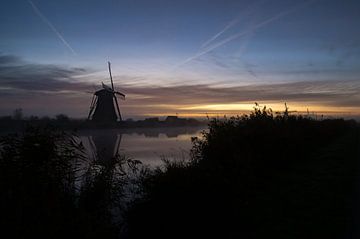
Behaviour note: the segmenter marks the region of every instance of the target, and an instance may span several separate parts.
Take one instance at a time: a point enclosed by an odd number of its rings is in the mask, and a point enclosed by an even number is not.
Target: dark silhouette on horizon
[[[122,118],[118,102],[116,95],[120,95],[121,99],[125,100],[125,96],[122,92],[115,91],[111,71],[111,65],[108,61],[108,65],[111,83],[111,88],[103,83],[102,84],[103,89],[96,91],[93,96],[91,103],[89,112],[88,119],[97,122],[105,122],[103,123],[122,121]],[[114,110],[116,106],[116,111]]]
[[[156,169],[143,168],[140,161],[128,158],[117,150],[121,139],[119,131],[101,133],[92,139],[97,152],[105,145],[107,153],[96,153],[94,158],[88,158],[84,151],[84,146],[74,135],[55,130],[51,127],[30,127],[21,133],[0,137],[0,228],[5,236],[9,232],[13,238],[109,238],[270,238],[358,238],[359,200],[359,156],[360,130],[358,122],[339,119],[316,120],[310,117],[289,115],[288,109],[281,114],[273,115],[272,111],[257,105],[253,113],[235,118],[213,119],[201,138],[194,138],[189,162],[164,160],[164,165]],[[59,120],[68,120],[63,116],[59,116]]]
[[[170,116],[161,121],[158,117],[151,118],[147,118],[143,120],[135,120],[129,119],[120,122],[114,121],[106,122],[81,119],[77,119],[71,118],[64,114],[58,114],[54,117],[42,116],[44,117],[34,116],[34,115],[27,117],[22,116],[22,109],[16,109],[13,116],[9,115],[0,117],[0,134],[24,130],[28,125],[41,127],[50,126],[65,130],[75,130],[98,129],[120,129],[124,131],[140,132],[154,129],[155,132],[161,133],[162,129],[181,128],[185,128],[187,129],[207,126],[208,120],[200,120],[192,118],[179,118],[175,116]],[[176,129],[177,132],[180,129]]]

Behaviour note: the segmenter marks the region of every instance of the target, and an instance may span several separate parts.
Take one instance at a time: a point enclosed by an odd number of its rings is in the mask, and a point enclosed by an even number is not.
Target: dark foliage
[[[113,217],[114,212],[118,214],[122,210],[121,200],[126,196],[125,189],[130,180],[128,176],[135,170],[137,162],[126,159],[118,155],[106,161],[90,160],[85,156],[83,147],[78,138],[72,135],[48,128],[28,128],[24,133],[6,136],[1,139],[0,154],[0,205],[1,209],[0,222],[2,237],[9,234],[9,238],[117,238],[121,229],[118,218]]]
[[[120,237],[133,238],[204,238],[208,237],[227,238],[313,238],[357,238],[355,227],[360,215],[357,205],[359,184],[359,127],[357,122],[340,120],[314,120],[308,117],[292,116],[286,111],[282,114],[274,115],[270,109],[256,107],[254,112],[248,116],[226,119],[213,119],[201,139],[194,138],[191,161],[165,161],[164,169],[151,170],[139,167],[139,162],[117,155],[110,159],[86,158],[82,144],[76,136],[48,128],[30,127],[23,133],[3,137],[0,142],[0,223],[2,234],[14,238],[116,238]],[[67,117],[59,116],[57,121],[67,123]],[[127,211],[125,221],[121,216]],[[131,208],[126,208],[130,201]]]
[[[209,130],[203,133],[203,139],[193,139],[192,161],[187,163],[167,163],[164,170],[158,169],[143,176],[142,183],[144,197],[136,202],[128,213],[128,233],[130,238],[148,237],[153,238],[276,238],[357,238],[355,227],[358,216],[356,207],[358,198],[359,152],[359,127],[356,122],[340,120],[314,120],[308,117],[292,116],[286,110],[283,114],[273,115],[271,110],[256,106],[254,112],[247,116],[227,119],[213,119],[209,125]]]

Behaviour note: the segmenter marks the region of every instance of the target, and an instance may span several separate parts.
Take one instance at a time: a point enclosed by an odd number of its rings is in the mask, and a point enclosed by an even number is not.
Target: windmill
[[[119,95],[121,99],[125,100],[125,96],[122,92],[115,91],[112,76],[111,69],[111,65],[108,61],[108,66],[110,77],[111,83],[111,87],[107,86],[102,81],[102,89],[95,92],[92,98],[88,119],[89,120],[100,122],[111,122],[122,121],[121,113],[120,110],[117,98]]]

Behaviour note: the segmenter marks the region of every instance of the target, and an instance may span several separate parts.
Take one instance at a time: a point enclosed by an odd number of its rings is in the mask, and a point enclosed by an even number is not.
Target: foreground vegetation
[[[159,169],[148,174],[142,181],[144,197],[136,202],[128,213],[128,226],[130,238],[152,237],[161,238],[205,238],[209,237],[230,238],[357,238],[358,207],[359,171],[359,127],[354,121],[334,120],[317,121],[303,116],[290,116],[287,111],[280,115],[273,115],[272,110],[256,107],[252,115],[221,120],[213,119],[203,139],[193,139],[192,162],[175,163],[167,162],[164,170]]]
[[[6,136],[1,139],[0,162],[0,223],[2,235],[10,238],[118,238],[121,227],[121,211],[131,185],[131,178],[136,171],[137,162],[117,155],[113,158],[106,161],[92,160],[86,157],[83,146],[76,136],[49,128],[29,128],[24,133]]]
[[[356,228],[359,217],[358,199],[359,187],[360,132],[358,122],[342,120],[315,120],[308,117],[292,116],[286,111],[282,114],[274,114],[269,109],[256,107],[254,112],[247,116],[225,119],[213,119],[201,139],[194,138],[190,161],[165,161],[164,167],[153,170],[146,169],[137,162],[118,155],[108,160],[89,159],[85,154],[83,146],[76,136],[45,127],[29,128],[22,133],[3,137],[0,142],[0,224],[3,235],[8,235],[12,238],[27,238],[33,236],[42,238],[210,238],[359,238]]]

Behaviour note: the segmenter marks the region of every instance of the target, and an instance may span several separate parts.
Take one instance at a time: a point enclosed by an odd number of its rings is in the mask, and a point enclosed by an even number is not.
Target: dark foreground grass
[[[74,135],[48,128],[30,128],[22,133],[6,136],[1,139],[0,154],[0,238],[118,238],[121,228],[119,216],[123,206],[122,202],[127,193],[127,188],[130,181],[128,176],[135,168],[136,162],[117,155],[111,159],[100,161],[96,159],[92,160],[87,158],[81,143]]]
[[[0,142],[0,238],[195,238],[358,238],[359,208],[359,126],[355,121],[333,120],[314,120],[309,118],[285,114],[274,116],[270,110],[257,108],[251,115],[221,120],[215,119],[211,121],[203,139],[194,139],[190,162],[165,162],[165,169],[150,170],[140,167],[137,162],[118,155],[109,160],[99,159],[89,160],[85,155],[83,146],[75,136],[47,128],[30,128],[20,134],[3,137]],[[132,194],[134,188],[138,190],[136,195]]]
[[[133,238],[205,238],[209,237],[226,238],[360,238],[356,229],[358,225],[359,153],[359,126],[355,121],[333,120],[323,120],[319,121],[299,116],[289,116],[286,111],[283,115],[273,116],[271,110],[256,108],[252,115],[221,120],[215,119],[209,124],[209,131],[204,133],[204,139],[194,139],[194,147],[192,151],[192,161],[188,163],[167,163],[165,169],[151,172],[144,176],[142,182],[144,197],[136,202],[128,213],[128,237]]]

